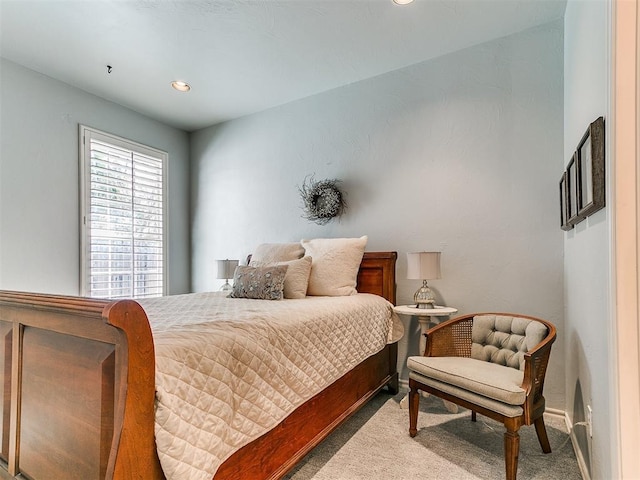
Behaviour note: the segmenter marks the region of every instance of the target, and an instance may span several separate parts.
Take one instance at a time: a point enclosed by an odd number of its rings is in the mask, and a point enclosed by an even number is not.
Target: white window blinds
[[[166,252],[165,177],[166,153],[145,147],[129,141],[81,126],[81,148],[83,215],[82,295],[101,298],[138,298],[160,296],[165,293]]]

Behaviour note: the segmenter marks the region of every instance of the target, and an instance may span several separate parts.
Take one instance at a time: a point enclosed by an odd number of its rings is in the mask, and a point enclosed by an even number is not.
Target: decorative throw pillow
[[[300,243],[265,243],[257,246],[257,247],[251,256],[251,261],[261,262],[265,264],[294,260],[302,258],[305,252]]]
[[[263,299],[268,300],[281,300],[283,297],[284,281],[288,266],[281,266],[254,267],[252,266],[238,266],[235,271],[234,276],[234,282],[232,291],[227,297],[234,298]]]
[[[307,290],[312,263],[312,259],[309,255],[300,259],[283,262],[278,262],[271,265],[287,265],[287,270],[284,281],[284,298],[291,299],[300,299],[306,297]],[[254,266],[267,266],[262,262],[257,262],[252,259],[249,265]]]
[[[301,244],[305,249],[305,253],[313,258],[307,294],[315,296],[344,296],[356,294],[357,275],[368,239],[367,235],[359,238],[342,238],[324,239],[302,240]]]

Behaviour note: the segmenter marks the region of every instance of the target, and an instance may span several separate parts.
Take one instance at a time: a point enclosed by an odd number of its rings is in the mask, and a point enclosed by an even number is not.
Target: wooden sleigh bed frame
[[[157,454],[154,436],[155,366],[154,346],[147,316],[139,304],[132,300],[109,301],[83,298],[0,291],[0,384],[3,388],[0,422],[0,479],[65,480],[117,479],[164,480]],[[239,450],[221,465],[214,480],[247,478],[256,479],[278,479],[287,473],[300,459],[386,385],[394,394],[398,389],[397,344],[391,344],[366,360],[298,408],[275,428]],[[379,294],[395,305],[395,274],[396,252],[366,252],[358,276],[358,292]]]

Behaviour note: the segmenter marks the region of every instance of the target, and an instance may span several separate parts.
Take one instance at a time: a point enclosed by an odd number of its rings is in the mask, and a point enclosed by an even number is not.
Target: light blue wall
[[[611,345],[612,320],[610,316],[610,224],[611,207],[609,205],[580,223],[572,230],[564,234],[564,262],[566,369],[566,412],[571,424],[585,420],[587,404],[593,407],[593,438],[588,437],[585,426],[577,426],[574,431],[580,451],[590,472],[591,478],[598,479],[613,478],[614,434],[611,427],[615,421],[610,395],[613,388]],[[606,1],[587,1],[569,0],[565,15],[564,157],[557,167],[558,176],[565,167],[590,123],[600,116],[604,116],[606,123],[609,112],[610,32],[610,3]],[[607,149],[607,189],[610,195],[612,183],[610,150]],[[611,132],[606,128],[607,142]]]
[[[5,60],[0,59],[0,288],[72,295],[79,294],[79,189],[78,124],[83,124],[166,151],[169,155],[169,285],[171,293],[184,293],[190,290],[189,162],[189,137],[187,133],[160,123],[147,117]]]
[[[564,408],[564,383],[562,261],[563,236],[558,224],[558,167],[563,156],[563,24],[559,21],[220,125],[192,133],[192,255],[193,288],[198,291],[216,288],[214,259],[243,258],[262,242],[297,241],[303,238],[369,235],[368,250],[398,250],[398,303],[408,303],[420,282],[406,279],[406,252],[425,250],[442,250],[442,279],[431,282],[441,303],[457,307],[461,313],[486,310],[529,313],[549,319],[558,325],[561,339],[556,343],[545,389],[549,406]],[[341,178],[348,202],[348,212],[339,220],[323,227],[303,220],[298,187],[310,173],[318,179]],[[405,319],[409,332],[400,348],[400,365],[409,354],[417,353],[417,321]]]

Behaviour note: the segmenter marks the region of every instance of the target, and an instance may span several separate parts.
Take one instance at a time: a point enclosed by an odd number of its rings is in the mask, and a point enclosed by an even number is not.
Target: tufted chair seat
[[[410,436],[417,435],[417,418],[419,406],[419,390],[424,391],[470,409],[473,422],[477,412],[502,422],[507,430],[505,434],[505,452],[506,476],[508,480],[515,480],[519,448],[519,426],[534,424],[543,452],[551,452],[543,419],[545,404],[542,392],[551,346],[556,336],[555,327],[548,322],[534,317],[514,314],[488,313],[467,315],[447,321],[428,331],[424,356],[415,356],[408,359],[410,393],[409,398],[410,422]]]

